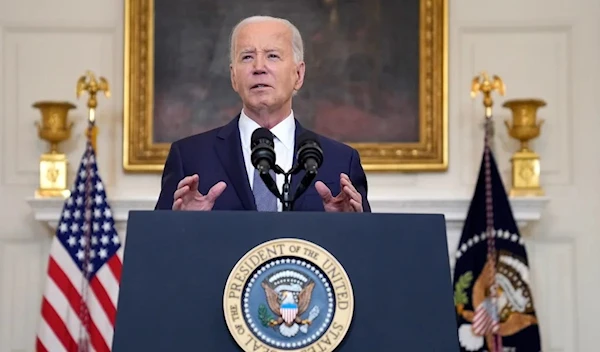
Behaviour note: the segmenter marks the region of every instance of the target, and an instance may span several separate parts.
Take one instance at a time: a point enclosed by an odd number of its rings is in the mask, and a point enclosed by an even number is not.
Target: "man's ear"
[[[305,64],[303,61],[296,65],[296,73],[297,77],[296,82],[294,86],[294,88],[297,92],[302,86],[304,81],[305,71]]]
[[[230,75],[231,83],[232,87],[235,92],[238,92],[237,85],[237,83],[235,75],[235,71],[232,64],[229,65],[230,71]]]

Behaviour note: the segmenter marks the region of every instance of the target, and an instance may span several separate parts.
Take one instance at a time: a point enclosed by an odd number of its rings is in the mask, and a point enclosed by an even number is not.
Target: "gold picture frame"
[[[367,143],[348,143],[359,151],[364,169],[370,171],[446,171],[448,166],[448,132],[447,81],[448,29],[447,0],[412,0],[419,1],[419,32],[418,45],[419,49],[418,126],[418,142],[404,143],[387,142]],[[124,116],[123,155],[123,166],[126,171],[135,172],[161,172],[171,144],[153,141],[154,91],[154,0],[127,0],[125,4]]]

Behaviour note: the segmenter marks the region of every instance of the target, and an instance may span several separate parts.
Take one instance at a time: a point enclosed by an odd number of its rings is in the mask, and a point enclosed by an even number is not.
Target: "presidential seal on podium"
[[[282,238],[263,243],[252,249],[241,258],[230,273],[224,290],[224,313],[228,329],[239,346],[245,351],[317,351],[321,352],[332,351],[340,344],[348,331],[353,316],[354,298],[350,279],[338,260],[323,248],[313,243],[303,240],[291,238]]]

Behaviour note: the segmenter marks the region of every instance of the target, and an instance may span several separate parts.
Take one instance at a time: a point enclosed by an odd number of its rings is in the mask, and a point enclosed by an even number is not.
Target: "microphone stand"
[[[292,197],[291,191],[290,176],[298,174],[302,169],[301,165],[297,164],[297,165],[287,172],[286,172],[279,166],[275,164],[274,170],[276,174],[284,174],[284,181],[281,196],[278,191],[276,195],[282,203],[282,211],[293,211],[294,202],[306,191],[308,186],[312,181],[316,175],[316,172],[307,172],[301,181],[300,185],[296,191],[296,192]]]
[[[283,211],[292,211],[294,199],[292,199],[292,197],[290,193],[290,184],[289,180],[290,178],[290,174],[288,173],[284,173],[284,177],[285,177],[283,186],[282,199],[281,199],[283,207],[282,208]]]
[[[293,203],[295,199],[293,199],[290,190],[291,186],[290,181],[290,176],[298,172],[298,166],[286,172],[278,165],[275,165],[274,170],[276,174],[284,174],[284,181],[281,195],[279,198],[282,203],[282,211],[293,211]]]

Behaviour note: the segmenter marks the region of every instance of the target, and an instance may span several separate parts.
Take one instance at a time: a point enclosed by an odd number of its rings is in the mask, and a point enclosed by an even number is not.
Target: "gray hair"
[[[234,62],[235,48],[235,43],[236,37],[240,29],[245,25],[251,23],[255,23],[269,21],[276,21],[284,24],[291,30],[292,36],[292,45],[294,62],[299,63],[304,60],[304,54],[303,41],[300,33],[296,26],[286,19],[269,16],[251,16],[240,21],[232,30],[230,38],[230,62]]]

